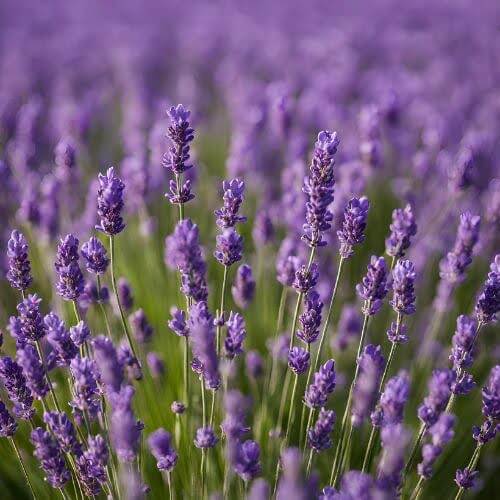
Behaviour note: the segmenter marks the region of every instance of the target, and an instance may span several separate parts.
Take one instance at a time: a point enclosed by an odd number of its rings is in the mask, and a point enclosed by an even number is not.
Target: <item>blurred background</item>
[[[149,379],[137,396],[137,410],[149,431],[159,426],[175,427],[169,404],[181,395],[182,359],[179,339],[166,328],[171,305],[182,305],[176,275],[163,264],[164,239],[173,229],[178,214],[163,196],[170,178],[160,162],[168,147],[166,109],[180,102],[190,109],[195,130],[193,180],[196,199],[187,206],[187,215],[199,224],[209,266],[210,304],[215,311],[221,269],[212,258],[216,231],[212,210],[221,204],[221,179],[238,176],[246,181],[249,191],[242,211],[250,218],[241,231],[245,239],[245,261],[253,265],[258,284],[256,298],[245,315],[248,330],[247,347],[266,353],[266,341],[274,334],[280,291],[274,268],[275,255],[284,237],[300,235],[304,209],[301,187],[317,132],[323,128],[337,130],[342,141],[337,158],[336,198],[333,206],[335,230],[348,198],[367,193],[372,203],[365,244],[349,264],[340,290],[330,334],[334,340],[339,316],[345,304],[356,303],[354,286],[364,274],[370,254],[382,255],[393,208],[412,204],[420,231],[408,256],[418,268],[417,313],[409,323],[411,340],[393,366],[410,369],[434,313],[439,261],[453,246],[460,213],[468,210],[482,217],[481,232],[471,269],[440,317],[440,340],[429,347],[439,367],[447,364],[447,351],[457,314],[470,312],[491,260],[500,248],[500,146],[500,3],[494,0],[398,2],[394,0],[359,1],[183,1],[1,0],[0,11],[0,267],[9,233],[16,226],[29,237],[35,274],[34,290],[42,296],[44,312],[53,307],[71,321],[71,311],[54,295],[53,259],[58,237],[72,231],[84,242],[95,229],[96,174],[115,164],[126,184],[127,228],[118,240],[118,270],[131,283],[135,308],[142,307],[156,331],[148,350],[160,352],[167,364],[165,384]],[[449,497],[455,492],[454,469],[467,463],[474,447],[470,426],[480,421],[480,390],[457,402],[459,422],[451,451],[423,498]],[[7,443],[1,443],[0,484],[2,498],[29,497]],[[496,498],[500,467],[499,442],[493,442],[483,457],[477,498]],[[485,329],[474,373],[479,387],[500,355],[497,324]],[[326,298],[336,271],[336,241],[332,230],[330,249],[321,253],[321,293]],[[19,299],[4,279],[3,268],[0,284],[0,329],[4,328]],[[24,430],[23,449],[41,499],[54,495],[43,482]],[[383,343],[391,312],[387,306],[370,327],[370,341]],[[164,498],[159,475],[150,456],[144,466],[146,482],[152,486],[151,498]],[[425,380],[416,380],[406,418],[409,425],[418,426],[415,410],[425,392]],[[67,170],[57,158],[56,147],[62,140],[73,144],[77,155],[73,168]],[[354,346],[341,355],[332,349],[340,372],[349,380],[354,364]],[[190,483],[189,457],[181,457],[174,480],[178,493]],[[259,217],[254,225],[255,213],[272,223],[273,232],[262,238]],[[90,308],[87,319],[96,333],[103,329],[99,316]],[[367,435],[360,434],[353,461],[361,459]],[[252,389],[239,366],[239,385],[249,393]],[[341,383],[333,403],[336,409],[344,407]],[[329,468],[328,456],[316,461],[324,475]],[[5,331],[5,352],[11,352],[14,344]]]

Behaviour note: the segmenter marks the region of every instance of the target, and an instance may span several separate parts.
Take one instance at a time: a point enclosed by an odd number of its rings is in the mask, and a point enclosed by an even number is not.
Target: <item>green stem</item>
[[[203,378],[201,378],[200,381],[201,386],[202,406],[202,419],[203,427],[207,426],[206,425],[206,407],[205,388]]]
[[[312,464],[313,456],[313,449],[311,449],[309,453],[308,462],[307,461],[306,477],[309,477]]]
[[[418,434],[414,444],[411,452],[403,473],[403,477],[402,484],[404,484],[405,477],[406,477],[410,470],[419,448],[422,440],[425,434],[427,429],[426,425],[422,423]]]
[[[29,476],[20,452],[13,438],[9,436],[9,439],[21,466],[22,470],[31,493],[34,499],[36,500],[36,495],[35,495],[33,487],[29,478]]]
[[[187,334],[184,338],[185,342],[184,343],[184,399],[185,403],[189,408],[189,344],[188,337]]]
[[[366,451],[364,457],[362,469],[362,472],[367,472],[371,458],[371,454],[373,446],[374,445],[378,429],[377,427],[373,426],[372,427]]]
[[[55,407],[60,414],[61,412],[61,408],[57,399],[49,373],[44,359],[43,352],[41,347],[40,340],[36,340],[36,345],[37,351],[44,369],[45,374],[53,402]]]
[[[299,439],[302,440],[303,437],[302,449],[304,450],[307,442],[307,432],[311,425],[314,413],[314,409],[315,408],[311,407],[309,413],[308,419],[305,431],[302,437],[302,434]],[[302,430],[302,424],[301,426],[301,432]]]
[[[411,494],[410,500],[416,500],[419,498],[423,488],[424,480],[425,480],[423,476],[420,476],[419,480],[413,491],[412,496]]]
[[[221,293],[220,305],[218,322],[219,323],[220,318],[224,319],[225,293],[226,289],[228,273],[228,266],[224,266],[223,279]],[[221,327],[218,323],[217,329],[217,335],[216,339],[217,347],[217,353],[220,357],[221,347]]]
[[[476,467],[479,460],[482,448],[482,444],[478,442],[471,458],[466,468],[466,469],[470,471],[474,471]],[[458,491],[455,497],[455,500],[460,500],[463,495],[465,492],[465,488],[461,487],[459,487]]]
[[[111,329],[106,310],[104,303],[102,302],[101,295],[102,286],[101,285],[101,280],[99,275],[97,275],[97,281],[98,301],[99,307],[104,320],[109,339],[113,339]]]
[[[284,446],[286,447],[288,444],[289,434],[294,422],[295,406],[295,398],[298,382],[299,376],[295,373],[295,377],[291,395],[290,402],[290,408],[288,417],[287,426],[285,430],[285,435]]]
[[[115,247],[114,236],[110,235],[109,237],[110,247],[110,259],[111,277],[113,289],[117,303],[119,311],[122,324],[123,330],[127,338],[130,349],[139,366],[140,371],[141,369],[140,360],[135,348],[134,343],[129,330],[121,302],[119,296],[116,283],[115,268]]]
[[[167,477],[167,481],[169,493],[169,499],[172,500],[173,500],[173,493],[171,481],[171,475],[170,471],[166,473]]]
[[[211,406],[210,415],[209,426],[213,428],[214,415],[215,411],[216,391],[214,390],[212,390],[211,401]]]

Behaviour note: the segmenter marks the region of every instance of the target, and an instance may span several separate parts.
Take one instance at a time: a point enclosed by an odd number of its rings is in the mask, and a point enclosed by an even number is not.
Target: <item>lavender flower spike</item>
[[[54,313],[52,312],[44,317],[44,323],[47,329],[47,339],[51,346],[58,366],[68,366],[72,360],[78,355],[78,349],[71,337],[69,332],[65,327],[64,322]]]
[[[231,290],[233,299],[237,306],[245,310],[250,304],[254,298],[256,285],[252,272],[252,268],[247,264],[243,264],[238,267],[233,285]]]
[[[125,185],[121,179],[116,176],[113,166],[107,169],[106,175],[100,173],[98,176],[99,185],[97,201],[97,213],[100,220],[98,225],[96,225],[96,229],[110,236],[116,235],[123,231],[125,224],[122,217],[122,211],[124,206],[123,193]]]
[[[393,297],[390,303],[396,312],[401,314],[410,315],[415,312],[415,299],[414,284],[416,276],[414,266],[412,262],[408,260],[399,260],[396,265],[393,271],[393,281],[392,285],[393,291]]]
[[[23,343],[27,341],[36,342],[46,335],[46,330],[40,308],[41,300],[36,294],[30,295],[17,305],[19,324],[18,343]]]
[[[310,344],[316,341],[319,335],[319,328],[321,324],[321,314],[323,306],[323,302],[320,300],[319,295],[316,291],[310,289],[305,298],[305,310],[299,317],[299,322],[301,327],[297,332],[297,337],[305,343]]]
[[[324,408],[321,409],[316,422],[313,428],[308,429],[307,434],[307,440],[308,444],[314,451],[318,452],[330,448],[332,444],[330,436],[334,426],[336,417],[335,412],[331,410],[327,410]]]
[[[410,390],[410,381],[407,372],[403,372],[398,375],[393,377],[387,381],[383,392],[380,398],[380,402],[376,409],[372,412],[371,417],[372,425],[376,427],[403,423],[403,412],[409,396]]]
[[[214,212],[217,218],[216,223],[220,228],[225,229],[233,227],[238,223],[246,221],[246,217],[239,215],[238,212],[244,199],[244,195],[245,185],[243,181],[239,179],[233,179],[229,181],[223,181],[223,207]]]
[[[307,199],[306,206],[306,222],[303,227],[304,233],[302,238],[311,248],[326,245],[322,233],[330,229],[333,217],[332,213],[328,208],[333,201],[334,197],[334,186],[335,182],[334,173],[334,157],[336,153],[339,142],[336,132],[325,131],[319,133],[317,139],[310,168],[310,175],[304,179],[303,191],[306,195]]]
[[[451,394],[451,387],[455,377],[453,370],[444,369],[440,369],[433,372],[428,384],[428,394],[424,399],[423,403],[418,409],[418,416],[421,421],[426,427],[430,427],[438,420],[439,416],[444,410],[447,404]]]
[[[291,370],[297,375],[303,374],[307,371],[309,367],[310,355],[306,350],[300,347],[292,347],[288,355],[288,364]]]
[[[167,112],[171,122],[167,132],[167,135],[173,144],[163,158],[163,166],[177,175],[181,174],[193,166],[189,164],[190,152],[190,144],[194,138],[194,130],[190,125],[189,119],[191,112],[185,108],[181,103],[175,107],[171,107]]]
[[[142,344],[146,343],[150,341],[153,334],[153,328],[150,324],[143,310],[144,309],[139,309],[129,316],[129,320],[134,334],[138,342]]]
[[[17,429],[17,424],[13,417],[11,416],[4,403],[0,400],[0,437],[12,437],[15,433]]]
[[[35,411],[32,407],[33,403],[33,397],[30,390],[27,386],[25,377],[21,367],[11,358],[6,356],[0,358],[0,377],[10,400],[14,403],[13,412],[16,417],[28,420],[34,415]]]
[[[243,245],[243,239],[232,227],[224,230],[222,234],[217,235],[216,240],[217,245],[214,254],[216,260],[224,266],[228,267],[242,259]]]
[[[70,362],[70,369],[73,379],[73,399],[70,403],[74,410],[82,413],[86,411],[91,418],[95,418],[100,408],[100,396],[101,392],[98,386],[98,382],[100,382],[100,375],[95,361],[86,357],[77,357]]]
[[[66,464],[61,450],[56,442],[48,431],[44,431],[40,426],[32,431],[31,436],[31,440],[35,448],[34,455],[39,460],[48,480],[52,487],[57,488],[62,488],[66,482],[68,482],[71,476]]]
[[[475,312],[478,319],[481,323],[487,323],[495,320],[497,315],[500,311],[500,254],[496,255],[492,264],[483,290],[477,301],[475,308]]]
[[[55,438],[59,446],[64,453],[71,453],[77,455],[81,454],[81,446],[77,439],[75,429],[72,422],[64,412],[59,413],[57,412],[45,412],[43,418],[43,419],[51,433]]]
[[[66,300],[76,300],[82,293],[84,289],[84,279],[78,263],[79,257],[78,249],[79,241],[74,235],[70,234],[60,240],[57,250],[55,265],[59,280],[56,286],[58,293]]]
[[[369,264],[367,268],[367,273],[360,284],[356,286],[357,293],[365,302],[363,309],[363,313],[369,315],[375,315],[381,308],[382,302],[388,291],[388,269],[385,259],[381,257],[372,256]]]
[[[26,290],[32,282],[31,267],[30,261],[28,255],[29,249],[27,241],[23,234],[16,230],[13,230],[7,245],[8,270],[6,276],[12,287],[22,291]]]
[[[242,345],[246,335],[246,331],[245,322],[242,316],[238,313],[231,312],[226,323],[227,331],[226,337],[224,343],[225,353],[228,358],[232,359],[243,352]]]
[[[392,214],[392,222],[390,226],[391,231],[389,236],[386,240],[386,253],[393,258],[398,259],[404,256],[411,243],[411,238],[417,233],[417,227],[411,205],[409,204],[403,209],[395,209]]]
[[[195,438],[194,443],[197,448],[203,449],[214,448],[218,441],[217,435],[216,437],[214,430],[210,427],[203,427],[198,429],[197,429]]]
[[[109,258],[108,260],[106,249],[99,239],[95,237],[91,237],[88,241],[83,244],[81,248],[81,253],[85,261],[87,271],[93,274],[100,275],[105,273],[109,263]]]
[[[370,205],[368,198],[363,197],[359,198],[352,198],[345,207],[341,230],[337,231],[337,236],[340,243],[339,253],[342,258],[347,258],[351,257],[354,251],[353,247],[363,242],[365,237],[365,231],[367,222],[368,212]]]
[[[37,399],[43,399],[49,391],[49,387],[44,368],[37,351],[32,345],[28,344],[17,351],[17,361],[22,368],[24,375],[26,378],[26,384]]]
[[[236,473],[246,482],[250,481],[260,474],[261,469],[260,458],[260,447],[254,440],[247,440],[242,443],[238,443],[235,460],[233,466]]]
[[[92,344],[94,352],[94,358],[100,373],[102,382],[105,386],[108,393],[118,392],[123,381],[123,371],[118,359],[116,350],[111,340],[104,336],[100,335],[93,340]]]
[[[160,428],[151,434],[148,438],[148,444],[152,454],[153,454],[157,461],[157,466],[159,470],[170,472],[176,465],[178,457],[176,452],[173,448],[171,442],[171,437],[169,433],[163,429]]]

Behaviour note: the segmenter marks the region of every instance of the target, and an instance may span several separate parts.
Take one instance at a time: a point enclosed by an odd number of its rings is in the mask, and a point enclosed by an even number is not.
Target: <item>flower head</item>
[[[309,352],[305,349],[300,347],[292,347],[288,355],[288,365],[295,374],[298,375],[305,373],[309,367],[310,356]]]
[[[302,265],[296,270],[295,274],[295,278],[293,284],[293,288],[299,292],[304,294],[316,286],[319,278],[319,274],[318,265],[313,262],[310,266]]]
[[[415,311],[415,299],[414,284],[416,275],[413,263],[408,260],[398,260],[392,274],[393,278],[392,283],[393,293],[393,297],[390,303],[396,312],[407,315],[412,315]]]
[[[231,227],[224,230],[222,234],[217,235],[216,240],[217,245],[214,254],[215,257],[218,262],[227,267],[241,260],[243,249],[243,238]]]
[[[368,212],[370,204],[368,198],[362,197],[360,198],[352,198],[345,207],[341,230],[336,232],[340,243],[339,252],[342,258],[347,258],[351,257],[354,251],[353,247],[363,242],[365,237],[365,231],[367,222]]]
[[[176,105],[178,106],[173,106],[166,112],[172,122],[167,131],[167,137],[173,142],[163,157],[163,166],[178,175],[193,167],[188,163],[190,158],[190,144],[194,138],[194,130],[190,125],[189,119],[191,112],[181,104]]]
[[[78,247],[79,241],[75,236],[69,234],[60,241],[57,250],[55,266],[59,279],[56,287],[59,294],[66,300],[75,300],[83,293],[84,287],[84,278],[78,263],[79,259]]]
[[[17,424],[13,417],[11,416],[4,403],[0,400],[0,437],[10,437],[14,435],[17,429]]]
[[[239,215],[238,212],[244,199],[244,194],[245,186],[244,181],[236,178],[229,181],[227,180],[223,181],[223,207],[214,212],[217,218],[216,222],[219,227],[225,229],[232,227],[237,223],[246,221],[246,217]]]
[[[96,229],[110,236],[114,236],[122,232],[125,227],[122,215],[124,205],[123,194],[125,185],[121,179],[116,175],[113,167],[109,167],[105,175],[100,173],[98,176],[99,186],[97,200],[97,213],[100,220],[98,225],[96,225]]]
[[[379,311],[383,301],[388,291],[388,278],[389,278],[387,265],[385,259],[381,257],[372,256],[369,264],[367,268],[367,273],[360,284],[356,286],[357,293],[361,298],[365,300],[365,305],[362,311],[366,314],[373,315]]]
[[[212,427],[204,427],[197,429],[195,438],[194,443],[196,447],[201,449],[214,448],[218,441],[218,439]]]
[[[153,333],[153,328],[149,322],[143,310],[144,309],[139,309],[129,316],[129,320],[135,337],[139,343],[143,344],[151,340]]]
[[[31,273],[31,265],[28,255],[29,249],[27,241],[23,234],[16,230],[13,230],[7,245],[8,272],[6,276],[12,287],[23,291],[27,289],[33,280]]]
[[[252,268],[247,264],[243,264],[238,267],[233,285],[231,290],[233,299],[237,306],[243,309],[247,308],[254,298],[256,285],[255,281],[253,277]]]
[[[97,275],[101,275],[105,273],[109,263],[109,258],[108,260],[106,249],[99,239],[95,237],[92,237],[82,245],[81,250],[82,257],[84,258],[87,271]]]
[[[14,403],[13,412],[16,417],[28,420],[34,415],[35,411],[33,407],[33,397],[30,390],[27,385],[26,379],[23,373],[22,367],[15,362],[12,358],[5,356],[0,358],[0,377],[10,400]]]
[[[390,256],[394,257],[398,259],[404,256],[406,251],[410,247],[411,239],[417,233],[417,227],[411,205],[409,204],[403,209],[395,209],[392,214],[392,222],[390,226],[391,231],[389,236],[386,240],[386,253]]]
[[[482,292],[477,301],[475,308],[477,319],[483,323],[487,323],[495,320],[497,315],[500,310],[500,254],[495,256],[494,260],[491,265],[489,274]]]
[[[316,341],[319,335],[319,328],[321,323],[323,303],[320,299],[319,294],[314,290],[310,290],[305,297],[305,310],[299,317],[299,322],[301,327],[297,332],[297,337],[305,343],[310,344]]]
[[[32,345],[28,344],[17,350],[17,361],[22,368],[24,375],[26,378],[26,384],[34,396],[38,399],[43,399],[49,391],[49,386],[46,377],[46,373],[39,355],[36,349]]]
[[[308,444],[314,451],[319,452],[331,447],[332,443],[330,435],[333,429],[335,422],[336,416],[334,411],[321,408],[321,409],[314,427],[307,430],[307,440]]]
[[[238,313],[231,312],[226,323],[227,331],[226,337],[224,343],[225,353],[228,358],[231,359],[243,352],[242,345],[246,335],[246,331],[245,322],[242,316]]]
[[[165,430],[160,428],[151,434],[148,438],[148,444],[152,454],[153,454],[157,461],[157,466],[159,470],[170,471],[174,468],[177,462],[178,456],[171,443],[171,435]]]
[[[47,331],[47,339],[52,348],[55,355],[56,361],[59,366],[68,366],[73,358],[77,357],[78,349],[72,339],[69,331],[65,327],[64,322],[54,313],[52,312],[44,317],[44,321]]]

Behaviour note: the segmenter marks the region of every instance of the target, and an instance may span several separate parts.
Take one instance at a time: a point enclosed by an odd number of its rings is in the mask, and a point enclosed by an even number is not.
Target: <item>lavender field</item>
[[[0,8],[0,499],[142,499],[357,500],[498,498],[500,486],[500,336],[500,4],[494,0],[350,1],[302,1],[52,0],[2,0]]]

